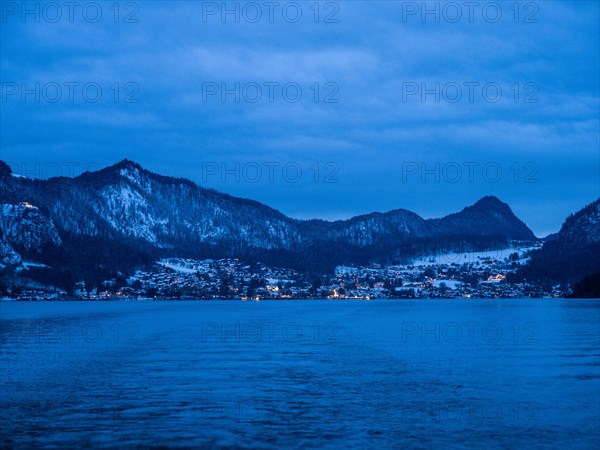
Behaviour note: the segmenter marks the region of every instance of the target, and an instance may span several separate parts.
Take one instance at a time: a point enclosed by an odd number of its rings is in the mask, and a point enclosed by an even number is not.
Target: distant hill
[[[557,235],[552,235],[552,239],[547,239],[541,249],[533,253],[530,263],[520,271],[519,275],[527,279],[545,281],[549,283],[573,283],[579,281],[587,275],[592,275],[600,270],[600,198],[567,218]]]

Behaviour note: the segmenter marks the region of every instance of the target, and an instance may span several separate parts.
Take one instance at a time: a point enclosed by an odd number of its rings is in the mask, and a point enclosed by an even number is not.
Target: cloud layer
[[[231,194],[257,199],[296,217],[338,218],[378,210],[406,207],[427,217],[439,216],[491,193],[508,202],[539,235],[557,230],[565,216],[599,196],[599,11],[597,2],[547,2],[495,3],[469,11],[468,2],[319,2],[280,2],[269,16],[268,2],[227,2],[225,15],[220,2],[170,2],[152,2],[82,3],[70,14],[63,3],[59,21],[56,8],[43,2],[2,2],[2,65],[2,159],[35,172],[35,164],[79,162],[106,165],[126,157],[156,171],[184,177]]]

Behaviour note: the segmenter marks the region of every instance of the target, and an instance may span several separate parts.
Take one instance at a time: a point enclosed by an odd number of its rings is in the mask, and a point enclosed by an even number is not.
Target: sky
[[[0,157],[18,173],[33,177],[70,176],[130,159],[157,173],[192,179],[200,185],[263,202],[295,218],[341,219],[370,212],[406,208],[428,218],[455,212],[487,195],[497,195],[540,237],[559,230],[564,218],[600,196],[599,1],[463,2],[340,1],[336,2],[209,2],[157,1],[121,2],[1,2],[1,6],[1,90]]]

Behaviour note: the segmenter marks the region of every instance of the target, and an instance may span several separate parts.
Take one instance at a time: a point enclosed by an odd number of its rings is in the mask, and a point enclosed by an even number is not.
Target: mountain
[[[6,204],[0,205],[0,228],[2,232],[1,238],[23,255],[28,256],[35,257],[42,254],[47,247],[59,247],[62,243],[60,236],[52,220],[40,213],[39,208],[24,202],[17,205],[12,205]]]
[[[573,289],[571,297],[576,298],[593,298],[597,299],[600,298],[600,271],[593,274],[587,275],[581,280],[573,286]]]
[[[426,220],[412,212],[400,209],[384,213],[373,213],[333,222],[318,220],[296,220],[256,201],[238,198],[202,187],[188,180],[158,175],[144,169],[135,162],[125,160],[95,172],[87,172],[75,178],[58,177],[44,180],[16,176],[5,163],[0,162],[0,188],[2,208],[2,257],[15,260],[10,248],[22,258],[44,263],[80,277],[104,276],[115,271],[126,272],[161,257],[221,258],[233,257],[314,272],[330,271],[338,264],[363,264],[372,261],[401,261],[420,254],[453,250],[481,250],[505,246],[509,240],[534,240],[535,236],[513,213],[509,206],[494,197],[486,197],[457,213],[438,219]]]
[[[519,219],[514,215],[508,204],[501,202],[498,198],[491,196],[486,196],[481,199],[471,206],[464,208],[461,212],[449,215],[440,219],[434,219],[429,221],[436,233],[441,233],[447,235],[465,234],[482,236],[490,234],[494,234],[508,236],[512,239],[528,241],[536,239],[532,231]],[[485,224],[485,228],[481,227]]]
[[[571,283],[579,281],[587,275],[592,275],[600,270],[600,198],[575,213],[571,215],[566,219],[557,235],[546,240],[542,248],[532,254],[531,261],[520,273],[522,277],[532,280],[541,280],[550,283]]]

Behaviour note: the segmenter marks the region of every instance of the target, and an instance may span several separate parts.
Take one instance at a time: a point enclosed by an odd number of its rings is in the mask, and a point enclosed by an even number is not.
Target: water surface
[[[599,448],[600,436],[600,300],[328,301],[225,302],[215,301],[151,302],[92,302],[0,303],[1,329],[1,446],[26,448],[117,447],[142,446],[190,447],[301,448],[449,447],[458,448]]]

